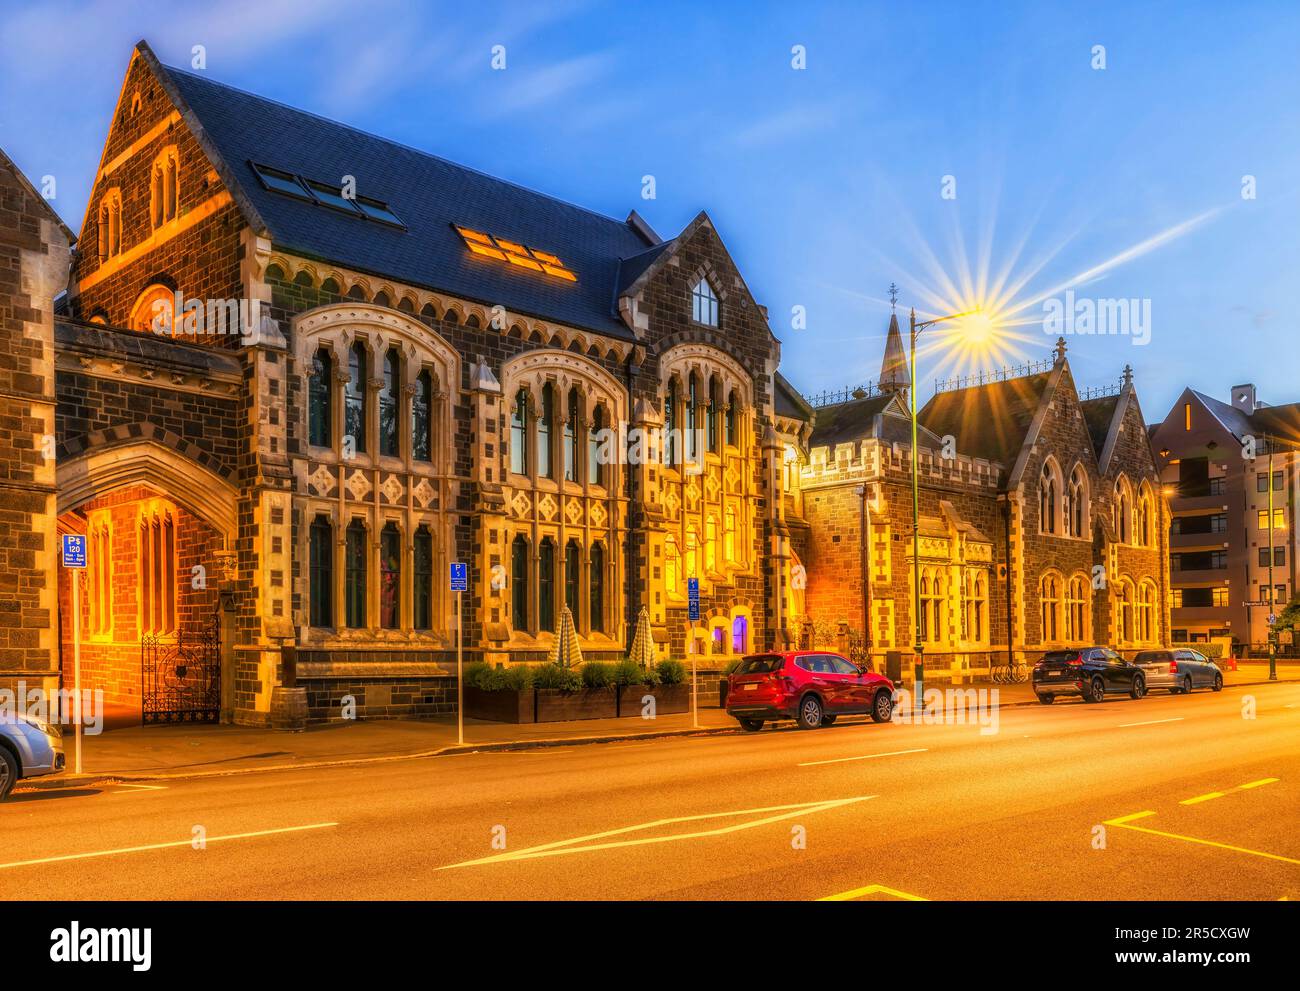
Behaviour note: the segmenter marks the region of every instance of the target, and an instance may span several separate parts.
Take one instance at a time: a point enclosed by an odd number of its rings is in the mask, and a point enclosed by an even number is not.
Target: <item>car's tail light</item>
[[[1171,660],[1169,666],[1168,670],[1170,674],[1176,674],[1178,671],[1178,665],[1176,660]]]

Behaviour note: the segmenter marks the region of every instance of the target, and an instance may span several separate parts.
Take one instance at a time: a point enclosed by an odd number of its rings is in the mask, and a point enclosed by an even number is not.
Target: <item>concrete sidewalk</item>
[[[301,734],[234,726],[186,725],[121,728],[85,739],[84,774],[66,773],[20,781],[17,790],[72,787],[105,780],[142,781],[175,778],[192,778],[318,766],[335,766],[483,751],[574,745],[701,734],[714,735],[740,732],[734,719],[716,706],[716,694],[702,690],[698,727],[694,727],[691,713],[664,715],[652,720],[625,718],[515,725],[466,719],[464,746],[458,745],[455,720],[351,722],[312,727]],[[1000,707],[1038,705],[1030,684],[996,685],[980,682],[959,687],[997,690]],[[1226,674],[1225,683],[1231,687],[1267,683],[1267,664],[1250,663]],[[1300,665],[1279,666],[1279,681],[1300,682]],[[73,760],[73,737],[69,733],[64,740],[69,766]],[[955,686],[935,677],[926,686],[943,690]]]

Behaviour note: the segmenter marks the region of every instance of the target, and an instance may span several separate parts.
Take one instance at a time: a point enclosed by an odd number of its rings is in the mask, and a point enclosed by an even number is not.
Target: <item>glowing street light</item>
[[[919,468],[918,445],[916,347],[917,337],[926,330],[942,322],[963,320],[961,331],[970,349],[985,349],[990,345],[995,335],[992,319],[978,307],[970,310],[925,321],[917,322],[914,307],[910,313],[910,367],[911,387],[909,391],[911,430],[912,519],[913,557],[914,682],[913,686],[914,710],[923,710],[924,674],[923,637],[920,584],[919,527]]]

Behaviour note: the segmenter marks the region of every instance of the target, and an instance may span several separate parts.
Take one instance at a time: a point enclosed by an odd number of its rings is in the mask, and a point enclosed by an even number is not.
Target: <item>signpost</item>
[[[82,534],[64,534],[62,538],[62,563],[65,568],[76,569],[71,576],[72,594],[72,631],[74,662],[74,710],[76,749],[75,762],[75,773],[81,775],[83,766],[82,750],[83,740],[80,633],[80,606],[79,602],[80,572],[86,568],[86,536]]]
[[[694,636],[696,623],[700,617],[699,580],[695,578],[688,578],[687,583],[689,619],[691,623],[692,633],[691,641],[692,685],[691,689],[692,705],[693,727],[699,729],[698,714],[698,690],[696,674],[696,665],[698,650],[698,639]]]
[[[458,745],[464,746],[464,720],[463,711],[464,705],[462,643],[462,593],[468,591],[468,571],[467,564],[453,561],[450,565],[450,590],[454,593],[456,620],[456,645],[458,702],[457,708],[458,724]]]

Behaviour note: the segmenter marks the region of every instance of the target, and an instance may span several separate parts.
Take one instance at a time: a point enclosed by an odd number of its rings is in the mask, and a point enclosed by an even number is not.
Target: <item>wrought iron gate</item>
[[[199,635],[178,632],[175,638],[144,636],[141,646],[141,673],[143,721],[144,725],[180,722],[218,722],[220,714],[220,659],[219,628],[215,620],[210,627]]]

